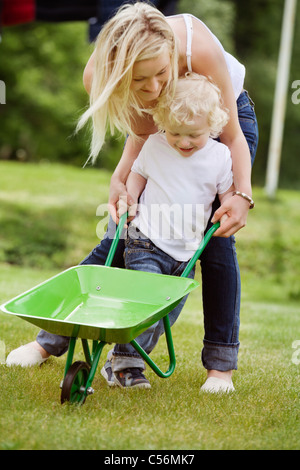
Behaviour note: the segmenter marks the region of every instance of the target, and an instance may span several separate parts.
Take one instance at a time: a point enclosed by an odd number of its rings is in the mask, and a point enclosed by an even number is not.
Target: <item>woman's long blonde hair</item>
[[[129,134],[135,138],[137,137],[132,129],[132,123],[133,116],[142,116],[143,110],[130,86],[132,81],[132,70],[135,62],[148,59],[157,58],[167,47],[170,55],[171,71],[169,79],[161,94],[173,94],[178,76],[178,56],[176,40],[172,30],[162,13],[154,7],[144,2],[138,2],[134,4],[127,4],[121,7],[113,18],[106,23],[98,36],[95,46],[95,59],[89,109],[81,117],[77,126],[77,130],[83,127],[90,118],[92,118],[92,137],[90,153],[90,158],[95,161],[104,143],[107,130],[113,135],[116,129],[123,135]]]

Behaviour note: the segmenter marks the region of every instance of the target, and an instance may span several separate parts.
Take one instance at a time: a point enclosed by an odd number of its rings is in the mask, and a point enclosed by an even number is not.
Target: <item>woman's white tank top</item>
[[[232,84],[236,100],[238,98],[243,89],[244,82],[245,76],[245,69],[244,65],[239,62],[236,58],[227,52],[225,50],[223,46],[219,40],[201,20],[194,16],[189,14],[179,14],[171,16],[174,17],[182,16],[185,22],[187,35],[187,49],[186,47],[187,66],[189,71],[192,72],[192,65],[191,61],[192,53],[192,45],[193,29],[192,18],[201,23],[208,31],[214,40],[218,45],[221,49],[225,59],[230,77],[231,77]]]

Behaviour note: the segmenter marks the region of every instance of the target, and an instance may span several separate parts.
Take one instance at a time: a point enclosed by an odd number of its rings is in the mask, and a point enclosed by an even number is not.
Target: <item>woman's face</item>
[[[131,86],[131,90],[133,90],[139,99],[143,102],[149,103],[157,99],[168,80],[171,72],[171,67],[170,58],[168,50],[165,50],[159,57],[140,61],[135,63],[133,67],[133,72]]]

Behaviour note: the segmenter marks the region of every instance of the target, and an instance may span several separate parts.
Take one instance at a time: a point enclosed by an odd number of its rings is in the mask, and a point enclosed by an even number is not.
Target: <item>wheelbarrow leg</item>
[[[166,373],[162,372],[159,368],[144,350],[137,342],[138,341],[132,339],[131,344],[142,357],[145,361],[158,376],[162,378],[167,378],[174,372],[176,364],[176,360],[171,331],[170,323],[168,314],[163,319],[164,325],[167,344],[169,356],[169,367]]]
[[[66,362],[64,374],[64,378],[72,364],[76,343],[77,338],[75,337],[71,337],[70,339],[68,352]]]
[[[103,348],[106,344],[106,342],[102,341],[101,341],[96,344],[96,342],[93,342],[93,354],[90,372],[86,383],[84,394],[86,395],[89,388],[90,388],[96,372],[100,358]]]
[[[93,360],[96,350],[97,350],[98,342],[97,340],[93,340],[92,347],[92,354],[90,353],[90,349],[88,344],[88,340],[86,339],[81,339],[84,353],[86,361],[91,367]]]

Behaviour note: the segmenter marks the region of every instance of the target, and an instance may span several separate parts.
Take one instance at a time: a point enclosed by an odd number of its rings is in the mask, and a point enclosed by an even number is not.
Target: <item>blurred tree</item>
[[[0,158],[15,158],[27,160],[38,160],[42,159],[84,162],[87,154],[87,148],[82,139],[72,138],[77,119],[81,110],[87,105],[87,97],[82,84],[82,74],[84,66],[91,51],[85,38],[85,28],[83,24],[77,23],[68,23],[57,25],[36,23],[4,28],[1,47],[0,77],[6,84],[6,105],[0,107],[1,126],[0,131]]]
[[[256,104],[256,110],[259,122],[260,138],[258,150],[253,172],[253,181],[258,184],[264,184],[269,144],[271,121],[275,88],[277,66],[284,4],[284,0],[251,0],[251,2],[242,2],[238,0],[232,0],[236,10],[236,19],[234,31],[234,40],[238,56],[242,58],[247,68],[246,84]],[[280,186],[300,188],[300,169],[298,163],[299,141],[298,132],[300,125],[300,106],[293,103],[291,99],[293,91],[290,87],[287,103],[286,118],[282,151]],[[294,81],[300,79],[300,6],[298,1],[290,76],[290,82],[291,86]]]
[[[245,88],[249,90],[250,94],[256,105],[256,109],[259,125],[260,137],[258,150],[253,172],[253,183],[263,185],[265,182],[265,175],[269,143],[271,119],[272,114],[281,29],[284,0],[252,0],[246,3],[239,0],[212,0],[208,3],[204,0],[179,0],[180,10],[192,13],[204,21],[222,42],[226,50],[234,54],[246,67]],[[283,143],[280,182],[280,186],[300,188],[300,168],[298,164],[298,149],[299,145],[298,130],[300,126],[300,104],[293,103],[291,98],[294,89],[290,88],[290,93],[287,104],[284,139]],[[300,80],[300,5],[298,1],[290,78],[291,88],[294,81]]]
[[[210,0],[209,2],[206,0],[197,0],[197,2],[190,0],[180,0],[178,3],[178,11],[184,13],[190,13],[202,20],[206,24],[222,43],[224,47],[228,52],[233,53],[235,52],[233,33],[235,14],[235,7],[230,0]]]
[[[88,156],[89,134],[87,128],[74,137],[77,119],[88,104],[88,98],[82,84],[82,72],[92,50],[88,42],[88,30],[86,22],[64,23],[37,23],[3,28],[0,49],[0,79],[6,83],[6,105],[0,105],[0,158],[13,158],[36,161],[43,159],[54,160],[80,165],[84,164]],[[254,184],[264,184],[275,84],[279,44],[284,0],[252,0],[248,3],[237,0],[178,0],[178,12],[189,12],[203,20],[222,42],[226,50],[234,54],[247,68],[245,85],[256,104],[260,133],[260,141],[253,174]],[[298,130],[300,126],[300,104],[295,104],[289,98],[287,108],[280,185],[287,187],[300,187],[300,168],[298,164]],[[122,150],[124,138],[108,138],[96,166],[113,169],[118,161]],[[298,3],[290,83],[300,79],[300,7]],[[291,88],[290,97],[295,90]]]

